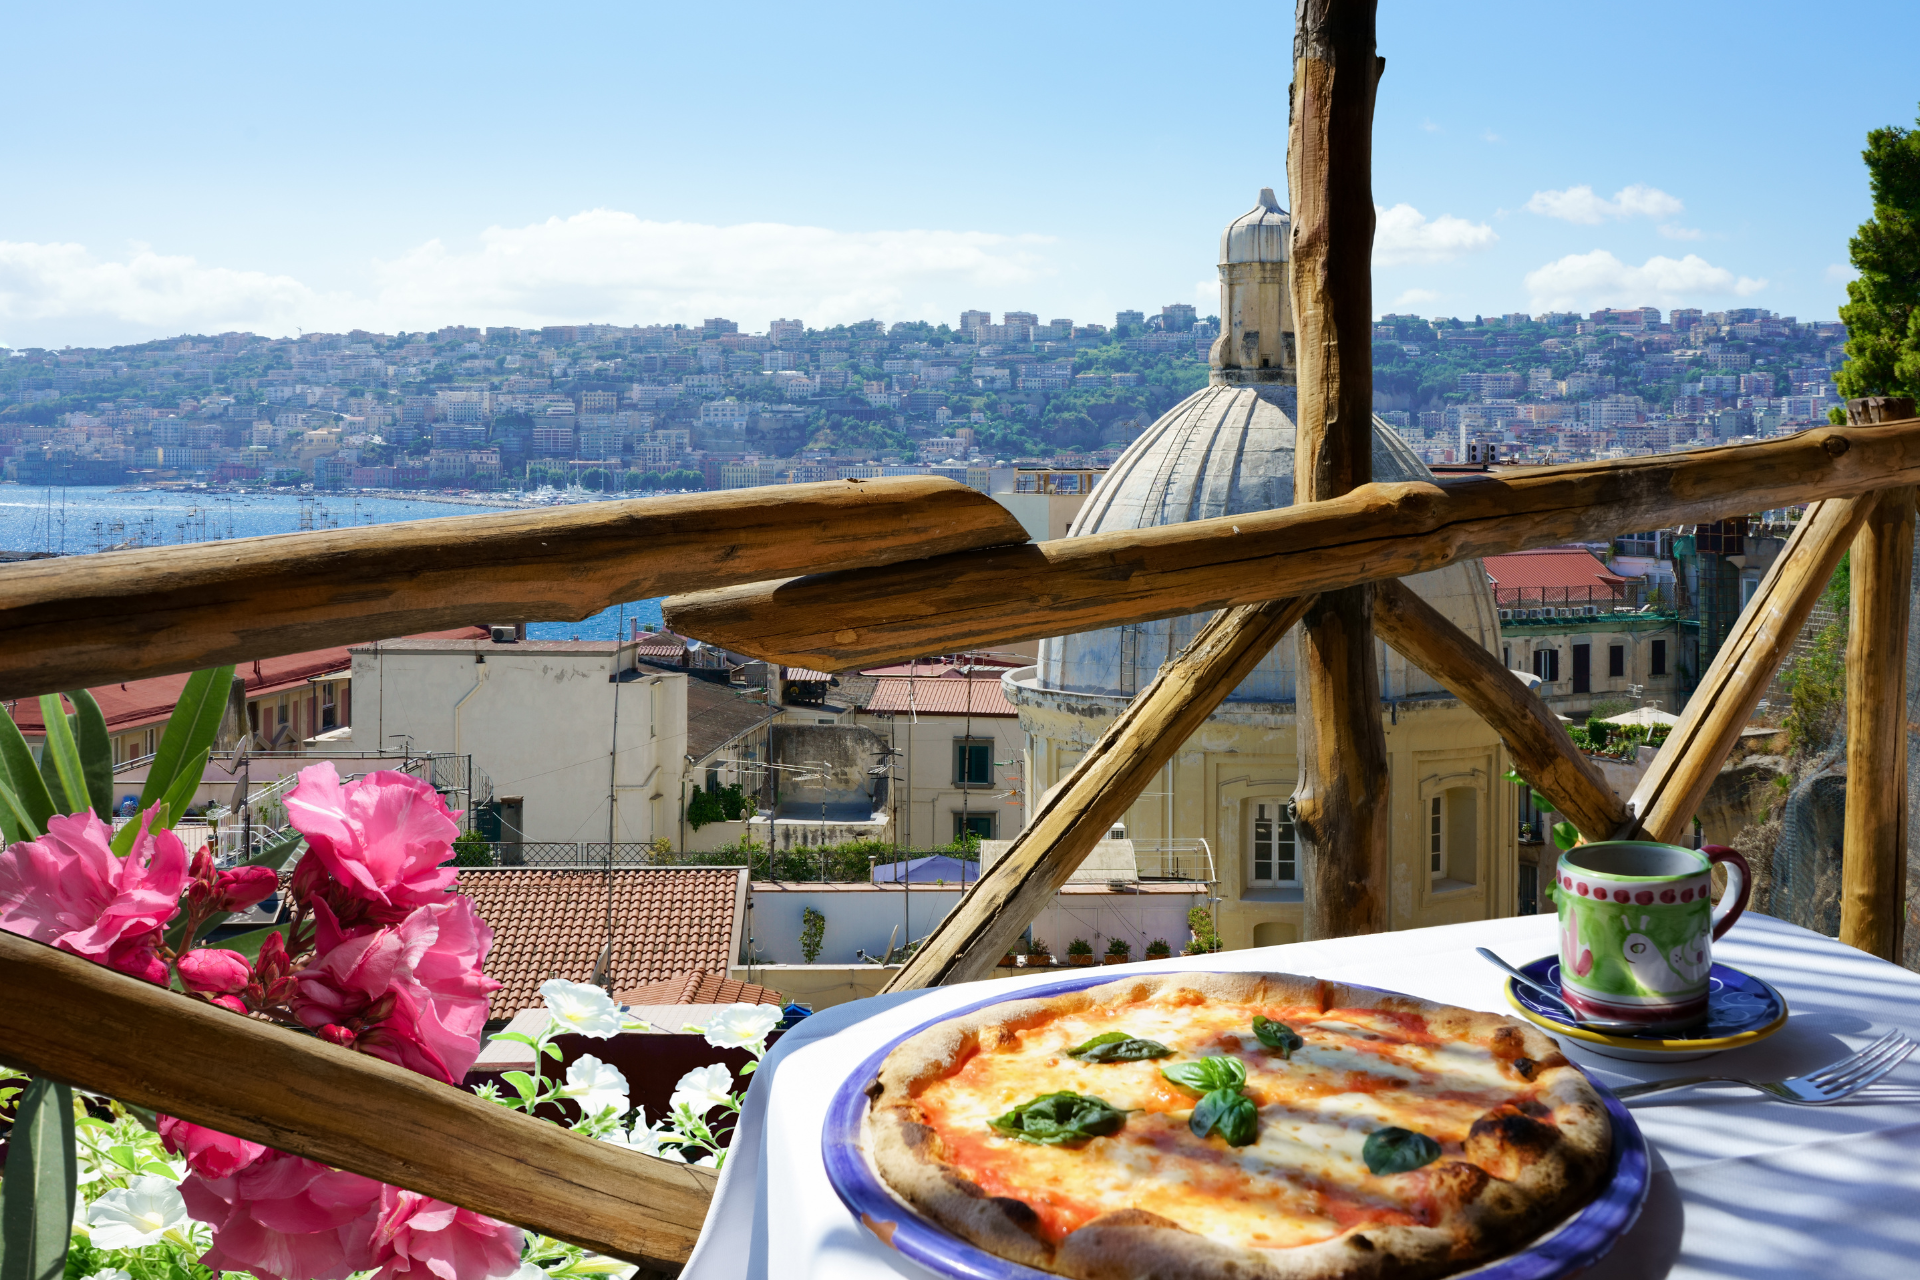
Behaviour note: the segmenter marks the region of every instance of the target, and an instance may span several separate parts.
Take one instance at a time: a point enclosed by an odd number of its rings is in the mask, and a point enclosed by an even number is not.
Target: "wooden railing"
[[[891,984],[899,990],[978,976],[1268,648],[1303,619],[1314,671],[1302,720],[1318,772],[1313,855],[1329,862],[1306,916],[1309,937],[1376,927],[1378,832],[1340,819],[1339,806],[1365,802],[1367,740],[1380,729],[1370,661],[1342,669],[1341,651],[1376,633],[1489,721],[1525,775],[1587,836],[1680,837],[1845,550],[1854,550],[1843,938],[1885,957],[1898,953],[1904,895],[1906,614],[1920,435],[1911,402],[1854,401],[1852,425],[1698,452],[1407,484],[1364,484],[1366,252],[1372,222],[1364,143],[1377,76],[1371,0],[1302,0],[1295,72],[1296,315],[1301,315],[1299,505],[1274,511],[1031,545],[992,501],[950,481],[908,479],[762,489],[48,560],[0,567],[0,699],[480,621],[579,618],[615,602],[677,591],[665,614],[680,631],[764,659],[828,671],[1205,611],[1220,612],[1123,712]],[[28,941],[0,934],[0,1059],[497,1216],[621,1257],[668,1267],[688,1257],[712,1190],[711,1176],[536,1123],[372,1059],[190,1001]],[[1525,687],[1395,578],[1490,554],[1710,520],[1813,502],[1633,795],[1622,804]]]

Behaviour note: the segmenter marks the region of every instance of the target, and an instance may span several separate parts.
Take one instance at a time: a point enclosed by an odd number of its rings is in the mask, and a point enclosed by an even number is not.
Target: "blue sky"
[[[968,306],[1110,322],[1115,309],[1191,300],[1213,311],[1217,233],[1267,185],[1283,188],[1291,7],[1271,3],[1229,23],[1200,5],[1058,5],[25,6],[4,15],[14,56],[0,88],[9,145],[0,194],[0,344],[118,343],[190,330],[413,329],[448,323],[658,322],[726,315],[755,330],[778,314],[818,324],[860,318],[954,320]],[[1869,210],[1859,151],[1868,127],[1915,123],[1920,78],[1869,68],[1872,52],[1920,44],[1920,6],[1910,3],[1439,3],[1383,0],[1379,44],[1388,61],[1375,123],[1376,311],[1460,314],[1620,305],[1762,306],[1806,319],[1831,317],[1843,296],[1847,236]]]

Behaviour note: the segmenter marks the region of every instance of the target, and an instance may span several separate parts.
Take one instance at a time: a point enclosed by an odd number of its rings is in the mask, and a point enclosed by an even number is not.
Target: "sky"
[[[956,323],[963,308],[1111,324],[1115,310],[1186,302],[1216,312],[1218,233],[1269,185],[1284,194],[1292,8],[1272,3],[1222,19],[1213,8],[1167,4],[709,5],[29,5],[8,0],[0,13],[15,51],[0,87],[7,161],[0,169],[0,346],[108,345],[190,332],[431,329],[443,324],[692,323],[718,314],[759,332],[777,315],[819,326],[871,317]],[[1915,125],[1920,80],[1865,70],[1861,50],[1920,44],[1920,4],[1706,0],[1693,4],[1381,0],[1378,47],[1387,60],[1374,124],[1375,311],[1458,316],[1617,306],[1762,307],[1805,320],[1833,318],[1846,293],[1848,236],[1870,212],[1860,151],[1868,128]]]

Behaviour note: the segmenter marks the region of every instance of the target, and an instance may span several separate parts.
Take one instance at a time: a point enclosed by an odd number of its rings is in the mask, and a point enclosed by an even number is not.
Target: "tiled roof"
[[[608,874],[602,870],[462,869],[455,888],[468,894],[496,936],[484,971],[504,985],[492,998],[490,1017],[501,1020],[539,1003],[538,986],[552,976],[586,982],[606,941]],[[610,978],[616,991],[692,973],[724,972],[736,949],[735,910],[743,870],[705,868],[652,868],[613,871],[613,941]]]
[[[1012,669],[1025,664],[1021,661],[978,655],[967,655],[957,658],[924,658],[905,663],[898,663],[862,669],[861,674],[872,676],[912,676],[920,679],[945,677],[951,675],[959,679],[957,668],[968,665],[979,668]]]
[[[810,682],[827,682],[833,678],[830,673],[799,667],[785,667],[784,672],[784,678],[791,681]]]
[[[691,678],[686,681],[687,754],[697,763],[729,742],[779,715],[780,709],[747,697],[715,682]]]
[[[869,712],[908,712],[939,714],[1001,716],[1012,717],[1018,714],[1006,697],[999,679],[909,679],[897,677],[882,677],[876,681],[876,686],[865,707]]]
[[[1523,595],[1529,599],[1567,599],[1570,590],[1574,598],[1604,600],[1617,594],[1625,579],[1611,572],[1600,559],[1585,549],[1552,548],[1484,557],[1486,573],[1493,579],[1497,599],[1504,604]]]
[[[99,686],[89,690],[99,704],[110,731],[116,733],[169,718],[189,676],[185,673]],[[235,674],[245,679],[248,698],[304,686],[310,677],[348,670],[350,666],[349,646],[336,647],[237,664]],[[21,699],[11,711],[22,732],[37,735],[44,731],[37,700]],[[470,640],[487,635],[483,628],[468,627],[428,633],[407,639]]]
[[[689,972],[664,981],[645,984],[626,991],[616,991],[614,999],[621,1004],[658,1006],[663,1005],[714,1004],[725,1005],[738,1003],[782,1005],[784,1000],[779,993],[761,985],[728,978],[714,973]]]

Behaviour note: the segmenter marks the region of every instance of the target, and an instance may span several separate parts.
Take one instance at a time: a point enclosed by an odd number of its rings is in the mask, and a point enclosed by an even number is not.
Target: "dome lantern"
[[[1229,225],[1221,235],[1220,262],[1222,332],[1210,351],[1211,383],[1266,388],[1292,387],[1296,382],[1297,369],[1288,277],[1290,217],[1278,204],[1273,188],[1262,188],[1256,206]]]

